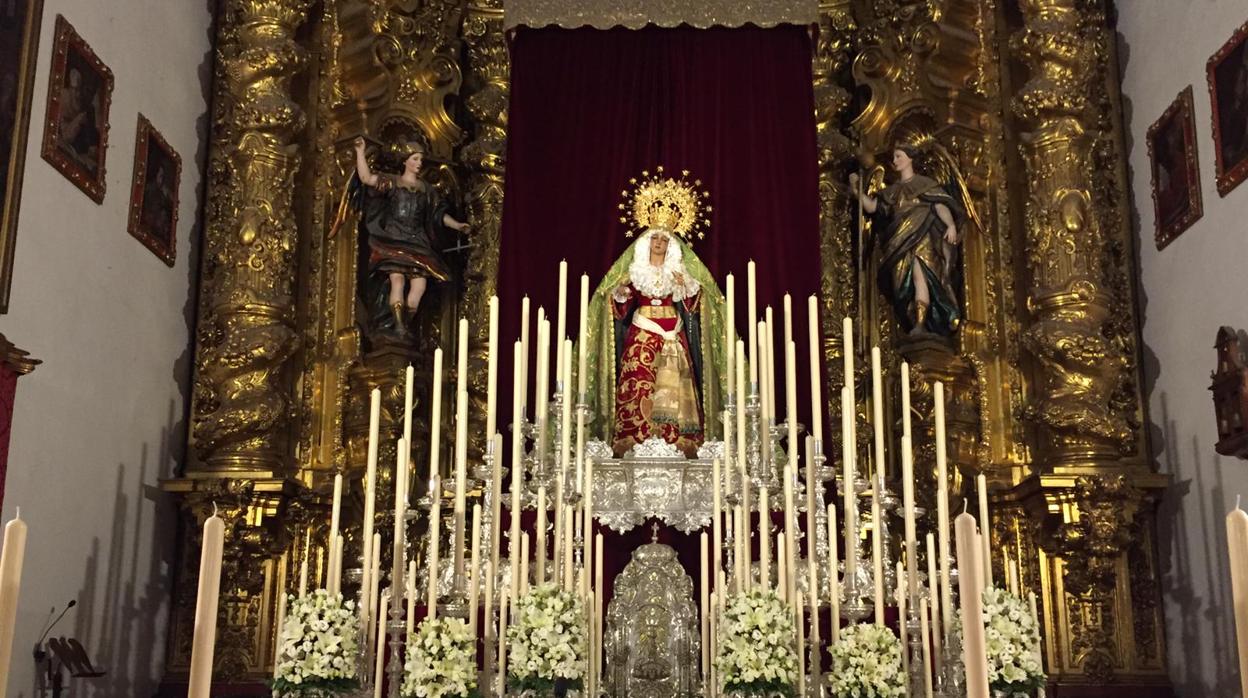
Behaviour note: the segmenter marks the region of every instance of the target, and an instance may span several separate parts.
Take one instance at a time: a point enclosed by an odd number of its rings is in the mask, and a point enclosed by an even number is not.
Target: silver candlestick
[[[963,661],[962,639],[960,633],[951,632],[944,643],[943,650],[943,670],[941,678],[945,695],[952,697],[964,696],[966,688]]]
[[[406,643],[406,626],[400,604],[392,603],[389,613],[389,621],[386,626],[389,639],[390,655],[385,670],[388,680],[388,687],[387,694],[388,698],[400,698],[402,684],[404,676],[404,654]],[[379,653],[383,649],[378,647]]]
[[[738,453],[745,451],[747,435],[743,433],[737,433],[731,450],[725,450],[721,475],[721,482],[716,484],[723,486],[723,503],[727,512],[732,512],[741,501],[736,466],[738,462]],[[733,578],[735,542],[735,526],[725,526],[721,562],[726,579],[730,582]],[[733,393],[729,393],[725,405],[725,428],[735,428],[738,407]]]
[[[853,558],[859,562],[851,570],[847,564],[842,564],[844,581],[841,588],[842,594],[840,610],[841,618],[852,624],[859,622],[874,611],[874,605],[871,599],[873,592],[871,586],[863,576],[864,568],[860,561],[864,558],[860,536],[854,540],[856,553]],[[869,485],[864,479],[856,476],[848,486],[853,488],[856,497],[861,497]],[[838,495],[843,499],[846,485],[843,478],[837,478]],[[861,527],[861,521],[855,520],[854,524]],[[854,506],[861,513],[863,506]],[[850,524],[847,518],[843,523]]]
[[[813,439],[811,443],[813,452],[812,459],[814,466],[813,479],[818,483],[815,489],[815,517],[814,548],[819,570],[826,570],[830,551],[830,542],[828,538],[827,524],[826,483],[833,480],[836,475],[835,468],[826,465],[827,459],[823,452],[823,444],[821,439]],[[826,574],[820,574],[821,585],[817,593],[819,599],[830,599],[833,586],[831,578]]]
[[[575,488],[575,474],[569,469],[564,487],[564,502],[567,506],[568,515],[575,519],[569,524],[573,531],[572,551],[573,559],[573,573],[575,578],[577,570],[582,569],[585,534],[582,527],[578,532],[577,522],[581,517],[577,516],[576,511],[583,498],[581,493]]]
[[[482,508],[480,549],[486,551],[493,551],[493,503],[495,498],[501,495],[495,491],[493,479],[493,472],[495,460],[500,458],[495,449],[495,438],[490,438],[487,442],[484,456],[481,462],[475,466],[472,472],[473,482],[482,488]],[[500,468],[500,480],[507,475],[507,468]]]
[[[497,655],[497,638],[495,628],[495,616],[498,605],[496,601],[492,608],[485,609],[484,618],[485,627],[484,638],[484,662],[480,679],[477,685],[485,687],[484,695],[495,695],[495,676],[496,672],[495,663]]]
[[[923,649],[926,641],[921,632],[920,604],[921,594],[915,593],[911,594],[907,606],[907,618],[898,620],[905,629],[904,635],[910,658],[909,662],[910,670],[909,683],[911,696],[924,696],[925,688]]]
[[[766,450],[767,460],[765,465],[766,469],[766,483],[771,494],[779,494],[781,485],[780,476],[788,460],[787,454],[781,444],[781,437],[787,435],[788,431],[787,426],[783,423],[778,423],[768,419],[768,426],[766,430],[767,441],[763,444]]]
[[[763,481],[764,477],[765,455],[762,438],[762,418],[760,413],[761,401],[758,390],[758,384],[754,381],[746,401],[746,412],[747,432],[745,445],[747,466],[747,473],[752,482],[756,484]]]

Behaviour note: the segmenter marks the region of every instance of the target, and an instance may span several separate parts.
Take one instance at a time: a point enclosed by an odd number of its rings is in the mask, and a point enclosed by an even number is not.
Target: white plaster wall
[[[158,491],[158,478],[169,477],[184,454],[184,417],[189,375],[194,233],[200,197],[211,21],[210,0],[45,0],[10,309],[0,320],[0,332],[44,363],[18,382],[3,518],[11,519],[17,506],[30,528],[11,671],[6,680],[9,696],[34,697],[33,647],[50,609],[77,598],[78,606],[54,632],[79,637],[108,677],[70,689],[74,695],[151,696],[162,673],[169,600],[173,522],[171,502]],[[114,73],[104,203],[98,206],[39,156],[55,20],[63,14]],[[171,269],[126,232],[137,118],[140,110],[183,157],[176,265]]]
[[[1132,184],[1139,228],[1146,385],[1150,408],[1152,444],[1162,470],[1173,477],[1173,486],[1161,509],[1160,553],[1163,568],[1169,663],[1178,694],[1186,698],[1227,698],[1240,695],[1223,518],[1238,494],[1248,495],[1248,463],[1218,455],[1213,449],[1217,439],[1209,383],[1216,356],[1212,345],[1219,325],[1248,328],[1248,295],[1244,272],[1248,254],[1248,182],[1221,199],[1217,192],[1205,62],[1248,17],[1248,4],[1241,0],[1119,0],[1119,26]],[[1192,84],[1204,218],[1160,252],[1153,243],[1154,211],[1150,195],[1150,167],[1145,138],[1148,128],[1185,86]]]

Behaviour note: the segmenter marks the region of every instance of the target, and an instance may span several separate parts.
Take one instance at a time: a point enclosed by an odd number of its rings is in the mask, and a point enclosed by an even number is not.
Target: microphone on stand
[[[46,656],[43,650],[43,643],[51,629],[59,623],[70,609],[76,606],[76,599],[71,599],[57,617],[47,624],[35,646],[34,650],[34,654],[36,661],[42,661],[43,657]],[[49,619],[55,611],[55,607],[49,612]]]
[[[47,624],[34,648],[34,658],[39,668],[38,694],[42,696],[50,689],[51,698],[61,698],[64,692],[64,677],[63,670],[68,668],[72,676],[101,677],[104,672],[95,672],[75,639],[55,638],[44,643],[51,631],[77,603],[76,599],[71,599],[60,613],[51,622]],[[87,672],[79,672],[79,661],[74,651],[81,652],[83,666],[87,667]]]
[[[55,605],[49,611],[49,613],[45,619],[45,628],[50,627],[52,619],[56,612]],[[41,637],[40,641],[36,642],[36,649],[37,649],[43,638]]]

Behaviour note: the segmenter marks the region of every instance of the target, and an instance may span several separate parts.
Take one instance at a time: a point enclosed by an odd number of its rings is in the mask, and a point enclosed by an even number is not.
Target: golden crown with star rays
[[[682,169],[679,178],[666,175],[664,166],[658,166],[653,173],[643,169],[640,178],[634,177],[629,179],[630,188],[621,192],[623,200],[618,207],[621,212],[620,222],[628,226],[626,236],[630,238],[651,229],[662,229],[678,236],[687,243],[703,238],[710,224],[709,215],[712,209],[709,203],[709,192],[699,190],[703,183],[698,179],[689,180],[690,172]]]

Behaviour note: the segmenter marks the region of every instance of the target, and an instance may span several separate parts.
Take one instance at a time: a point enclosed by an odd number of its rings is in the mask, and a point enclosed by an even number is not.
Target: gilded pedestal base
[[[1132,689],[1134,696],[1173,696],[1166,673],[1164,633],[1156,549],[1156,504],[1167,483],[1167,477],[1148,473],[1092,472],[1080,475],[1072,474],[1031,477],[994,497],[992,534],[996,580],[1005,580],[1005,560],[1022,561],[1019,572],[1023,589],[1038,590],[1045,662],[1054,696],[1113,696],[1107,691]]]
[[[328,510],[299,483],[288,479],[227,479],[193,476],[163,481],[160,487],[175,496],[181,514],[177,541],[180,553],[174,573],[174,589],[166,669],[161,695],[185,695],[185,682],[190,663],[203,521],[215,512],[224,520],[226,545],[220,586],[221,596],[214,661],[214,696],[251,695],[271,677],[275,647],[273,622],[279,594],[297,590],[298,570],[303,561],[305,533],[308,527],[321,528]],[[320,579],[320,546],[308,549],[310,579]],[[227,692],[224,685],[235,686]]]

